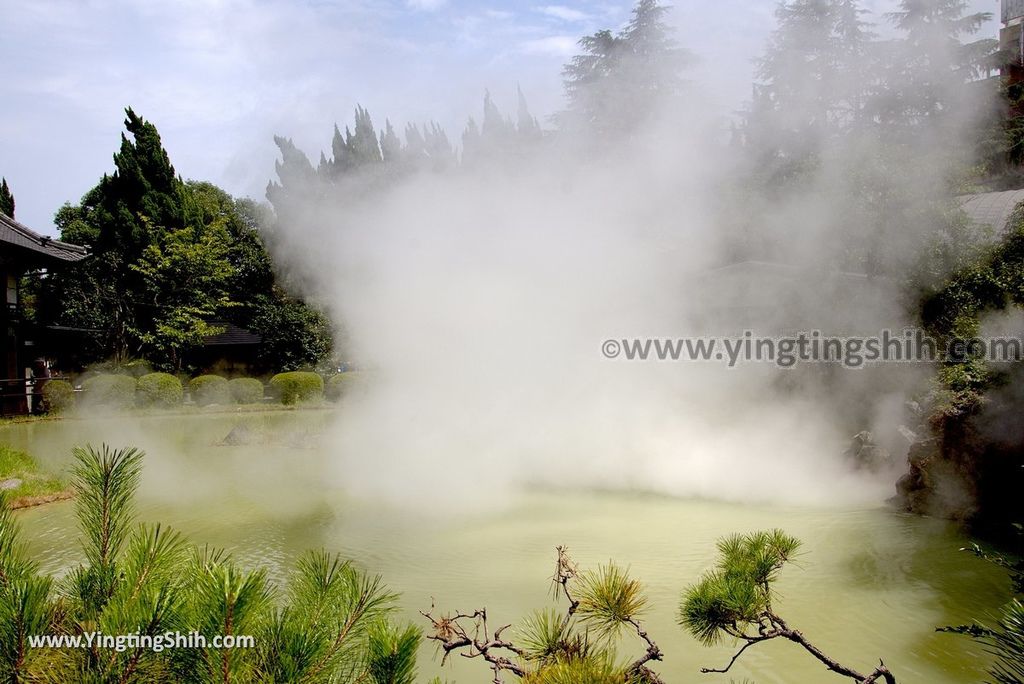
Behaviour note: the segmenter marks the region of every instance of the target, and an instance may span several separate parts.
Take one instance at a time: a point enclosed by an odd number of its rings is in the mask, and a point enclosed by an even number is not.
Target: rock
[[[246,425],[237,425],[221,440],[220,444],[226,446],[243,446],[252,444],[259,440],[259,436],[253,429]]]
[[[3,491],[16,489],[22,485],[23,481],[17,478],[12,478],[0,481],[0,491]]]
[[[904,425],[900,425],[897,429],[900,434],[906,441],[908,445],[912,445],[918,441],[918,437],[917,433],[912,430]]]
[[[850,446],[844,451],[844,456],[852,462],[859,469],[877,470],[889,464],[891,460],[890,455],[886,450],[873,442],[873,435],[868,431],[862,431],[853,436]]]

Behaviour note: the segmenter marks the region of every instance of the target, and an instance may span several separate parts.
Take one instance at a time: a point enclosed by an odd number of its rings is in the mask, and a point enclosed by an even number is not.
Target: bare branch
[[[449,655],[453,652],[467,650],[458,654],[466,658],[481,658],[489,663],[494,673],[494,684],[502,684],[501,673],[507,671],[521,678],[525,676],[525,670],[513,660],[496,652],[507,651],[519,657],[524,656],[523,651],[510,642],[502,639],[501,634],[511,625],[506,625],[495,631],[493,637],[489,636],[486,609],[479,609],[471,613],[460,613],[435,617],[433,604],[430,610],[420,613],[431,622],[434,629],[432,634],[426,635],[429,640],[437,641],[444,654],[442,658],[442,665],[446,662]],[[468,630],[465,622],[472,622]]]
[[[660,682],[656,675],[645,667],[647,663],[653,661],[662,661],[663,655],[658,645],[654,642],[643,628],[640,622],[634,618],[630,618],[626,621],[634,627],[639,637],[645,642],[647,646],[645,654],[632,663],[626,671],[630,673],[639,673],[644,672],[648,678],[654,677],[650,681]]]
[[[571,594],[567,584],[578,575],[578,568],[568,555],[568,546],[557,546],[556,572],[552,579],[554,583],[554,593],[556,598],[560,589],[569,603],[569,607],[563,619],[561,628],[564,633],[580,604]]]
[[[723,669],[702,668],[701,673],[727,673],[743,652],[752,645],[775,638],[783,638],[798,644],[811,654],[829,670],[838,674],[854,680],[860,684],[873,684],[881,679],[887,684],[896,684],[896,679],[882,662],[870,675],[864,675],[854,669],[838,663],[806,639],[800,631],[791,629],[783,618],[766,609],[757,619],[759,636],[753,636],[740,632],[726,631],[746,642]]]
[[[701,668],[701,673],[727,673],[746,649],[756,644],[779,636],[779,634],[775,633],[769,635],[765,635],[757,637],[747,637],[746,643],[738,650],[725,667],[720,669],[708,668]]]

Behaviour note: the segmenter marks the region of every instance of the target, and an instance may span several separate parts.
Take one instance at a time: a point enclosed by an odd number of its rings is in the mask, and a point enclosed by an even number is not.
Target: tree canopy
[[[115,170],[86,193],[79,205],[64,205],[54,217],[63,241],[90,246],[92,257],[45,278],[40,284],[36,315],[41,321],[96,331],[95,359],[143,357],[158,366],[177,370],[189,366],[191,353],[201,346],[206,338],[223,330],[215,321],[227,320],[258,333],[267,332],[268,342],[259,351],[264,370],[289,370],[322,362],[332,351],[328,326],[322,316],[288,294],[277,281],[260,233],[268,212],[250,200],[237,200],[210,183],[186,181],[177,176],[155,126],[128,108],[119,151],[114,156]],[[281,330],[282,317],[287,316],[291,327]]]

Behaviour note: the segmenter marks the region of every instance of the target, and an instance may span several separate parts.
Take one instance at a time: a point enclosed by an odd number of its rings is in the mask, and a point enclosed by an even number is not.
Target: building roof
[[[975,223],[990,225],[997,233],[1001,233],[1006,229],[1007,223],[1013,211],[1019,203],[1024,202],[1024,190],[1009,190],[1011,191],[994,192],[961,196],[961,207]]]
[[[863,273],[841,271],[828,269],[824,270],[815,270],[787,263],[752,260],[748,261],[736,262],[710,269],[703,273],[712,277],[718,277],[733,274],[740,274],[747,275],[754,273],[789,278],[806,277],[839,279],[857,282],[872,280],[879,280],[880,278]]]
[[[217,319],[208,321],[209,324],[224,329],[221,333],[207,337],[204,341],[204,346],[254,345],[260,344],[263,338],[259,335],[225,320]]]
[[[1015,19],[1024,17],[1024,0],[1002,0],[1002,6],[1001,19],[1003,24],[1007,24]]]
[[[39,234],[3,213],[0,213],[0,244],[8,244],[48,257],[62,261],[71,262],[79,261],[88,255],[88,250],[84,247],[63,242]]]

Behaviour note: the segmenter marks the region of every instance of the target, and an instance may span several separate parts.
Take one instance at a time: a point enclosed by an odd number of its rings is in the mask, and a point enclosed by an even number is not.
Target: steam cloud
[[[699,84],[691,84],[685,103],[651,113],[642,128],[601,150],[564,134],[516,159],[499,158],[448,173],[418,173],[382,189],[324,195],[313,188],[281,215],[279,231],[271,240],[276,259],[343,325],[346,356],[368,375],[364,390],[347,397],[332,432],[337,478],[355,490],[402,499],[489,500],[525,486],[576,486],[654,491],[675,495],[812,504],[872,504],[889,497],[902,453],[899,432],[905,402],[928,368],[780,371],[769,364],[739,368],[689,363],[626,363],[604,360],[599,347],[606,338],[740,333],[743,307],[754,308],[762,334],[796,325],[838,334],[912,324],[899,279],[844,276],[836,266],[840,243],[856,242],[908,265],[935,222],[925,207],[947,188],[955,141],[970,132],[979,108],[965,102],[963,117],[920,135],[912,153],[896,158],[883,134],[866,133],[852,142],[812,141],[822,149],[820,169],[802,191],[767,199],[746,194],[734,179],[755,163],[727,144],[721,112],[705,110]],[[891,472],[856,472],[841,454],[854,431],[870,427],[895,456]],[[904,200],[892,206],[891,220],[880,224],[860,210],[865,195],[882,190]],[[856,88],[867,75],[866,66],[815,88]],[[865,187],[865,178],[898,179],[899,186]],[[743,266],[754,255],[784,267]],[[715,268],[740,263],[732,272]]]

